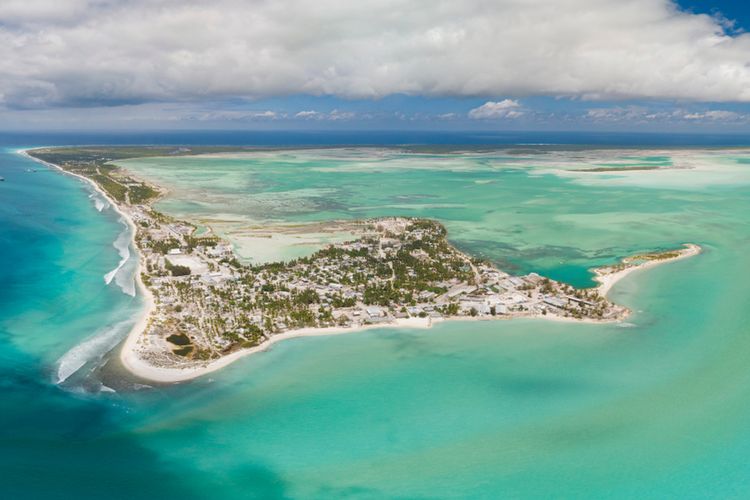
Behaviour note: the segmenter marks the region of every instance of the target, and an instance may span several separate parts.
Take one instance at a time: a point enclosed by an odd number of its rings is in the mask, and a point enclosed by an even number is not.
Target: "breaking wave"
[[[106,209],[110,206],[108,202],[97,192],[94,192],[89,195],[89,197],[94,203],[95,207],[98,212],[101,212]]]
[[[124,293],[131,296],[135,296],[135,278],[134,280],[135,265],[131,262],[130,241],[131,239],[130,228],[125,221],[121,217],[120,222],[126,227],[117,237],[113,243],[113,247],[117,250],[121,258],[116,268],[104,275],[104,282],[109,285],[114,280]]]
[[[112,350],[125,336],[134,321],[128,319],[106,327],[98,331],[91,337],[67,351],[57,362],[56,384],[63,383],[87,365],[90,369],[95,368],[108,352]]]

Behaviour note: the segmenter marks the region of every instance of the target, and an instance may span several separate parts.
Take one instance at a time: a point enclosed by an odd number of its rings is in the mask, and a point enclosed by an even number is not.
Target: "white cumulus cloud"
[[[628,106],[624,107],[618,106],[613,107],[588,109],[586,117],[595,121],[625,121],[651,119],[659,115],[651,112],[646,108],[639,106]]]
[[[683,109],[677,109],[669,111],[657,111],[641,106],[615,106],[603,108],[595,108],[587,110],[585,117],[593,121],[604,122],[652,122],[656,121],[669,122],[690,122],[719,123],[739,123],[748,121],[748,115],[728,110],[714,110],[690,111]]]
[[[708,111],[693,113],[687,113],[682,115],[683,119],[694,120],[726,121],[737,121],[745,119],[745,116],[737,112],[725,110],[708,110]]]
[[[321,116],[321,113],[316,111],[310,110],[305,110],[297,113],[295,115],[296,118],[311,119],[317,118]]]
[[[315,2],[304,0],[3,0],[0,4],[0,106],[21,107],[114,105],[154,101],[196,101],[226,98],[260,98],[298,94],[331,95],[347,98],[377,98],[393,94],[479,97],[545,95],[594,99],[645,98],[708,101],[750,101],[750,34],[736,32],[725,18],[683,12],[670,0],[413,0],[322,0]]]
[[[498,102],[489,101],[482,105],[469,111],[469,117],[473,119],[489,119],[512,118],[516,118],[522,116],[521,105],[517,100],[506,99]]]
[[[311,120],[317,120],[340,121],[353,119],[356,115],[352,112],[342,111],[335,109],[329,112],[322,112],[311,110],[304,110],[299,112],[294,115],[297,118]]]
[[[244,111],[222,110],[220,111],[215,111],[189,114],[184,118],[189,120],[204,121],[254,121],[273,120],[287,116],[270,110],[262,111]]]

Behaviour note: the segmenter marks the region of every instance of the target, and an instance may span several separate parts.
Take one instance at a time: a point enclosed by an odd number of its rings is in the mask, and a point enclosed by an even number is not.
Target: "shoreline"
[[[178,367],[172,368],[156,367],[139,358],[136,350],[132,348],[131,338],[138,340],[136,336],[129,336],[121,351],[120,358],[123,365],[136,376],[158,383],[174,383],[188,381],[219,370],[247,356],[268,350],[275,344],[282,341],[296,338],[339,335],[385,328],[399,328],[426,329],[432,326],[430,318],[409,318],[407,319],[399,319],[394,322],[356,327],[345,327],[305,328],[286,332],[274,335],[264,342],[254,347],[240,349],[218,359],[208,362],[204,366]]]
[[[130,230],[130,239],[129,244],[134,248],[137,255],[134,276],[136,287],[143,298],[143,309],[123,341],[119,357],[120,361],[126,369],[136,376],[151,380],[148,376],[142,376],[137,367],[129,365],[130,358],[122,354],[128,351],[133,351],[138,338],[145,329],[149,318],[155,307],[153,296],[143,282],[141,276],[141,253],[135,241],[137,230],[136,226],[129,214],[122,210],[118,203],[113,199],[99,186],[92,180],[84,176],[68,171],[57,165],[34,157],[28,154],[28,150],[37,148],[28,148],[15,151],[21,156],[70,176],[77,178],[90,186],[108,202],[116,213],[125,221]]]
[[[163,383],[185,382],[219,370],[239,359],[269,349],[274,343],[293,338],[335,335],[387,328],[430,328],[433,323],[431,318],[403,318],[384,323],[369,324],[352,327],[312,327],[292,330],[272,336],[260,344],[253,347],[239,349],[217,359],[211,360],[200,366],[174,367],[166,367],[154,366],[139,356],[138,344],[146,329],[151,315],[155,308],[154,297],[141,278],[142,254],[136,243],[137,228],[131,216],[94,181],[84,176],[68,171],[57,165],[31,156],[26,151],[38,148],[18,149],[17,153],[31,160],[83,180],[106,199],[120,217],[125,220],[131,232],[130,243],[138,254],[134,278],[137,288],[143,295],[144,302],[142,311],[119,348],[119,359],[123,367],[135,376],[152,382]],[[702,248],[698,245],[687,243],[678,251],[678,256],[651,260],[637,264],[630,264],[627,257],[620,262],[627,266],[614,272],[606,272],[616,266],[607,266],[594,269],[594,280],[601,284],[593,289],[604,298],[615,284],[635,270],[648,268],[699,254]],[[523,314],[485,318],[458,316],[440,318],[436,322],[451,321],[486,321],[511,320],[516,318],[543,319],[550,321],[585,323],[608,323],[621,321],[631,312],[627,309],[621,318],[600,320],[589,318],[580,319],[553,314]]]
[[[151,304],[148,311],[134,327],[128,335],[120,351],[120,361],[125,368],[138,377],[157,383],[177,383],[189,381],[220,370],[242,358],[268,350],[275,344],[282,341],[295,338],[340,335],[380,329],[395,328],[429,329],[434,325],[431,318],[415,318],[397,319],[392,322],[352,327],[303,328],[274,335],[264,342],[254,347],[241,349],[200,366],[166,368],[154,366],[142,360],[137,353],[136,344],[150,313]],[[628,267],[614,273],[600,274],[595,270],[597,274],[594,280],[601,283],[595,290],[604,296],[618,282],[636,270],[646,269],[699,254],[702,250],[700,246],[693,244],[684,244],[686,251],[682,251],[678,257],[649,261]],[[596,320],[589,318],[579,319],[551,314],[543,315],[533,314],[504,317],[483,318],[461,317],[445,317],[434,322],[510,321],[514,319],[529,319],[584,324],[616,323],[622,321],[624,317],[616,320]],[[625,317],[630,314],[628,309]],[[139,279],[141,286],[145,287]]]
[[[609,268],[608,266],[592,269],[595,274],[594,280],[600,284],[596,288],[597,293],[606,297],[615,284],[630,274],[638,270],[648,269],[663,264],[680,260],[700,254],[703,248],[698,245],[691,243],[684,243],[679,255],[675,257],[657,260],[652,260],[624,268],[614,272],[608,273],[604,272]]]
[[[530,314],[513,316],[499,316],[492,318],[454,317],[445,317],[432,321],[432,318],[407,318],[397,319],[391,322],[353,327],[342,327],[304,328],[273,335],[268,340],[254,347],[240,349],[218,359],[210,361],[201,366],[167,368],[154,366],[139,358],[134,348],[137,341],[137,335],[129,335],[120,353],[120,361],[133,375],[156,383],[177,383],[189,381],[220,370],[242,358],[268,350],[276,343],[286,340],[298,338],[340,335],[358,333],[371,330],[399,328],[416,329],[430,329],[437,323],[454,322],[484,322],[509,321],[520,319],[542,320],[565,323],[590,324],[599,324],[616,323],[622,320],[596,320],[588,318],[579,319],[551,314],[546,315]]]

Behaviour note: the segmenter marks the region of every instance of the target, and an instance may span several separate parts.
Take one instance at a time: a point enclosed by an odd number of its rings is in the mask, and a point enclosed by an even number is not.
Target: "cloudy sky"
[[[750,8],[735,0],[362,0],[1,0],[0,5],[0,125],[1,129],[153,128],[346,129],[634,130],[750,132],[750,32]]]

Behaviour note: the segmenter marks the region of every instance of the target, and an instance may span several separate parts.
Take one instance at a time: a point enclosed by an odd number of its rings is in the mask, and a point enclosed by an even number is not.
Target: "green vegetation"
[[[145,203],[158,196],[159,192],[151,187],[144,183],[139,184],[141,185],[132,185],[128,186],[128,188],[130,203],[135,204],[141,204]]]
[[[128,188],[117,182],[107,175],[99,174],[98,173],[90,176],[92,179],[114,199],[119,202],[124,202],[127,198]]]
[[[173,237],[169,237],[161,240],[151,240],[144,242],[146,246],[150,248],[155,252],[165,255],[172,249],[176,248],[180,249],[180,241]]]
[[[664,252],[658,252],[633,256],[628,258],[628,262],[639,261],[646,261],[661,260],[672,259],[676,258],[680,256],[680,251],[666,251]]]
[[[171,263],[165,259],[165,267],[172,275],[176,277],[183,276],[187,276],[191,274],[191,271],[189,267],[180,265],[175,265]]]
[[[199,246],[208,247],[215,247],[220,241],[219,237],[214,236],[198,237],[190,236],[186,236],[185,239],[189,253],[195,248]]]
[[[110,197],[119,202],[128,202],[132,204],[144,204],[158,197],[159,191],[153,187],[129,177],[110,161],[114,160],[162,154],[167,154],[175,148],[52,148],[31,150],[27,153],[34,157],[57,165],[65,170],[93,179]]]

